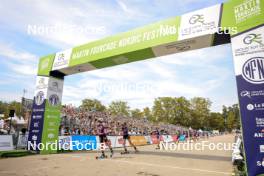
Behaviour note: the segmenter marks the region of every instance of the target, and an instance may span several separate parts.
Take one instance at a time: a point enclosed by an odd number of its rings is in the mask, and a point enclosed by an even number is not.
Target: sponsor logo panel
[[[193,12],[185,14],[181,17],[180,31],[179,36],[179,40],[181,40],[195,37],[207,34],[213,34],[216,32],[218,32],[219,28],[220,5],[216,5],[216,6],[211,7],[200,10]]]
[[[255,98],[260,97],[264,98],[264,90],[255,90],[251,91],[247,90],[244,90],[240,92],[240,96],[242,97],[246,97],[252,99],[250,98]]]
[[[264,27],[260,27],[258,28],[253,30],[235,37],[231,38],[232,44],[233,55],[235,66],[235,71],[236,75],[242,75],[245,80],[253,84],[260,84],[264,83],[264,45],[263,43],[264,39]]]
[[[57,70],[68,67],[69,65],[70,60],[72,52],[72,49],[70,49],[60,52],[56,53],[53,65],[52,70]]]
[[[250,18],[261,14],[261,0],[248,0],[234,7],[233,11],[235,16],[236,24],[238,24],[247,20],[250,19]]]

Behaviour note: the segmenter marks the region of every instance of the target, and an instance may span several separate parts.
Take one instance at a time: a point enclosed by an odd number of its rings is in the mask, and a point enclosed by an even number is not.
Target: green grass
[[[0,159],[2,158],[15,157],[19,157],[31,155],[35,154],[31,152],[26,150],[12,150],[10,151],[0,151]],[[58,154],[63,153],[69,153],[74,151],[62,150],[61,151],[57,151]]]
[[[13,150],[11,151],[0,151],[0,158],[14,157],[18,157],[25,156],[33,154],[32,153],[26,150]]]

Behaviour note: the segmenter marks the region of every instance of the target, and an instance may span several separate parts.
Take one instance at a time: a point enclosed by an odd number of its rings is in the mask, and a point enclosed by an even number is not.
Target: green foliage
[[[207,99],[200,97],[195,97],[190,100],[191,108],[191,112],[192,120],[191,124],[193,128],[198,129],[205,129],[209,128],[209,121],[208,121],[210,114],[210,107],[212,103],[211,102],[209,99]]]
[[[131,117],[136,118],[143,118],[144,117],[144,113],[140,111],[142,110],[138,109],[133,109],[135,110],[131,110],[130,113]]]
[[[12,109],[14,109],[17,116],[21,116],[22,115],[21,110],[21,103],[19,102],[13,101],[9,103],[1,101],[0,102],[0,114],[4,114],[6,116],[3,118],[8,118],[9,116],[9,111]]]
[[[143,114],[144,118],[145,118],[150,121],[154,121],[154,119],[151,111],[149,107],[145,107],[143,110]]]
[[[106,108],[99,100],[93,99],[85,99],[81,101],[83,102],[82,103],[80,107],[81,108],[87,111],[105,111],[106,109]]]
[[[190,127],[195,129],[212,130],[216,130],[225,131],[226,128],[230,131],[233,129],[239,128],[240,126],[239,108],[237,104],[230,107],[223,106],[223,113],[215,112],[210,112],[210,109],[212,102],[208,99],[200,97],[195,97],[189,100],[184,97],[160,97],[155,99],[154,104],[152,108],[152,112],[149,108],[144,108],[143,112],[145,117],[149,120],[153,122],[164,122],[174,124],[179,124],[183,126]]]
[[[217,113],[213,112],[211,113],[210,114],[210,115],[208,119],[209,127],[208,125],[209,130],[217,129],[221,131],[224,131],[225,130],[224,121],[223,115],[221,113]]]
[[[0,151],[0,158],[15,157],[20,157],[25,156],[32,155],[34,154],[29,151],[25,150],[13,150],[11,151]]]
[[[156,99],[155,98],[154,105],[152,108],[152,112],[153,116],[151,119],[155,121],[161,121],[173,124],[179,124],[184,126],[189,127],[189,126],[196,129],[202,129],[209,128],[209,122],[208,120],[210,116],[210,109],[211,103],[209,99],[202,98],[200,97],[196,97],[190,100],[189,100],[184,97],[161,97]]]
[[[114,101],[112,102],[111,102],[108,108],[108,111],[113,115],[118,115],[129,116],[129,111],[130,109],[128,105],[127,106],[127,102],[121,101]]]
[[[234,112],[230,111],[228,113],[226,125],[229,132],[230,131],[234,128],[235,122],[235,116]]]
[[[226,130],[231,131],[233,130],[231,129],[240,129],[240,117],[239,108],[238,104],[235,104],[229,107],[223,106],[223,110],[222,115],[223,113],[224,122]]]

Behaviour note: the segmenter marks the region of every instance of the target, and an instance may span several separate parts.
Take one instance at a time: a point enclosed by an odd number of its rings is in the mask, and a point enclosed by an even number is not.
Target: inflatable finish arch
[[[42,143],[54,143],[58,138],[58,130],[60,122],[60,116],[61,102],[63,87],[63,80],[64,76],[76,73],[94,70],[165,55],[228,43],[232,44],[234,62],[239,100],[244,143],[247,165],[247,169],[250,176],[256,175],[264,172],[264,37],[264,0],[230,0],[228,2],[192,12],[162,21],[117,35],[76,47],[40,58],[38,72],[32,115],[29,134],[29,142]],[[49,149],[41,151],[41,153],[50,153],[55,152]]]

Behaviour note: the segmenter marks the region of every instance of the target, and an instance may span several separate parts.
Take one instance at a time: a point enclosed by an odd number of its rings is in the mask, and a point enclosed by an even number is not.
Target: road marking
[[[201,172],[212,173],[224,175],[230,175],[233,173],[229,172],[223,172],[215,171],[200,169],[188,168],[176,166],[162,165],[158,164],[154,164],[142,162],[134,162],[130,161],[118,160],[112,160],[110,161],[120,162],[131,164],[138,165],[142,165],[154,167],[160,167],[173,169],[177,169],[186,170],[191,171],[189,170]],[[111,160],[107,160],[109,161]]]

